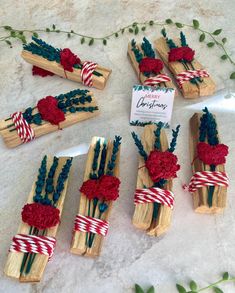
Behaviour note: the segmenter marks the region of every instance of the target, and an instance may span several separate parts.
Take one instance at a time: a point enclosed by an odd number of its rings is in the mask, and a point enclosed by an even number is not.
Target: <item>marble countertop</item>
[[[126,34],[117,39],[110,39],[108,45],[95,44],[91,47],[80,45],[79,38],[73,37],[69,39],[61,34],[39,35],[57,47],[69,47],[82,58],[93,60],[113,70],[107,85],[103,91],[93,90],[101,110],[100,116],[39,138],[33,142],[14,149],[7,149],[1,138],[0,143],[0,164],[2,169],[0,179],[1,192],[0,199],[0,246],[1,250],[0,259],[0,292],[28,292],[129,293],[133,292],[133,284],[138,283],[147,288],[153,283],[159,293],[176,293],[175,282],[186,283],[193,277],[202,286],[219,278],[222,272],[227,271],[235,274],[235,211],[235,183],[233,174],[235,145],[234,136],[235,98],[225,98],[229,87],[234,89],[234,84],[227,79],[233,68],[229,63],[220,61],[221,53],[217,47],[209,51],[206,46],[197,41],[198,35],[191,30],[185,29],[188,41],[196,51],[198,59],[208,67],[218,85],[218,92],[212,97],[190,101],[178,96],[175,100],[172,127],[181,124],[181,131],[176,152],[182,165],[178,178],[174,182],[174,190],[176,201],[171,228],[166,235],[159,238],[151,238],[134,228],[131,223],[133,211],[133,194],[135,189],[137,168],[137,152],[130,134],[132,130],[142,133],[142,127],[131,127],[128,122],[130,110],[132,85],[137,83],[136,76],[127,58],[127,43],[133,36]],[[53,260],[47,267],[42,281],[37,284],[21,284],[4,276],[3,271],[11,238],[17,230],[21,211],[36,175],[40,160],[44,154],[53,154],[60,150],[85,142],[89,142],[94,135],[113,137],[116,133],[123,137],[121,160],[121,188],[120,199],[115,203],[110,220],[111,228],[104,242],[102,254],[97,260],[81,257],[69,253],[73,222],[79,201],[78,188],[82,182],[86,156],[79,156],[74,161],[61,224],[57,238],[58,242]],[[225,36],[231,36],[227,47],[234,54],[234,19],[235,3],[229,0],[191,1],[156,0],[84,1],[67,0],[63,1],[56,0],[28,1],[1,0],[0,13],[2,24],[20,28],[46,27],[54,23],[61,29],[71,29],[96,36],[105,34],[134,21],[154,19],[163,20],[169,17],[189,24],[193,18],[199,19],[202,26],[212,30],[219,27],[223,28]],[[188,145],[188,122],[193,113],[202,109],[206,104],[217,116],[220,135],[224,144],[229,144],[230,152],[226,168],[231,181],[228,193],[228,203],[223,215],[201,215],[194,213],[190,196],[182,190],[181,185],[189,180],[191,175]],[[15,41],[13,49],[1,44],[0,52],[0,100],[0,112],[2,118],[17,110],[33,104],[39,99],[47,95],[56,95],[83,86],[55,76],[44,79],[31,76],[31,66],[20,57],[21,45]],[[147,30],[145,34],[151,41],[160,36],[160,27],[155,27]],[[235,285],[229,284],[224,286],[224,291],[230,293],[235,292]],[[174,35],[175,29],[169,30]],[[169,138],[171,131],[166,131]],[[142,34],[137,39],[142,39]]]

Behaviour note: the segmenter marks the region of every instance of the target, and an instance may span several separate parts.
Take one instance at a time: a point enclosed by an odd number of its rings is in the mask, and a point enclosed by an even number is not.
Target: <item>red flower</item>
[[[190,47],[185,46],[183,47],[169,49],[171,50],[168,53],[168,61],[171,62],[182,60],[186,60],[186,61],[190,62],[192,61],[194,57],[195,51],[190,48]]]
[[[225,158],[228,154],[228,146],[224,145],[225,144],[210,145],[204,142],[199,142],[197,145],[198,158],[204,163],[210,165],[215,165],[225,164],[226,160]]]
[[[27,223],[30,226],[36,227],[37,229],[42,230],[56,226],[60,221],[60,210],[56,208],[49,205],[43,205],[39,203],[32,203],[30,204],[26,204],[23,208],[21,213],[23,222]]]
[[[153,58],[147,57],[141,60],[139,64],[139,68],[140,72],[146,72],[150,73],[152,72],[156,74],[158,74],[163,68],[163,64],[161,60]]]
[[[80,192],[84,193],[87,197],[90,200],[96,198],[103,200],[109,201],[111,200],[113,201],[117,199],[119,195],[119,189],[120,181],[117,177],[109,175],[103,175],[98,179],[90,179],[84,182],[80,188]]]
[[[51,76],[52,76],[55,74],[51,72],[43,69],[39,67],[35,66],[33,66],[32,69],[32,74],[34,75],[38,75],[42,77]]]
[[[151,151],[146,161],[146,167],[153,182],[157,182],[161,179],[168,179],[176,177],[176,172],[180,169],[180,165],[177,164],[178,159],[177,158],[174,154],[168,151],[163,152],[156,150],[152,150],[154,151]]]
[[[58,108],[58,102],[56,98],[52,96],[48,96],[38,101],[37,106],[39,112],[43,120],[49,121],[52,124],[58,125],[60,122],[65,120],[65,116],[63,111]]]
[[[76,64],[80,64],[81,62],[80,58],[73,53],[71,51],[69,48],[66,48],[61,51],[60,52],[60,62],[64,69],[64,70],[68,71],[73,72],[73,66]]]

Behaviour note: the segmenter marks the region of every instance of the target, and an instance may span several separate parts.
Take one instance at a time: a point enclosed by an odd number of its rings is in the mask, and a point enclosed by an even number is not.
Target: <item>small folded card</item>
[[[168,38],[165,29],[163,29],[162,32],[163,37],[155,41],[155,47],[157,51],[163,60],[175,77],[179,88],[185,98],[198,98],[196,97],[211,95],[215,92],[216,86],[214,82],[207,71],[194,57],[195,51],[190,48],[187,43],[185,35],[181,31],[180,36],[180,40],[173,41],[173,40]]]
[[[121,137],[116,136],[113,141],[98,137],[93,138],[89,149],[83,183],[80,189],[81,195],[78,213],[75,219],[73,235],[71,247],[71,253],[82,255],[95,257],[100,255],[103,239],[108,233],[109,224],[108,220],[111,210],[113,202],[119,197],[119,187],[120,183],[119,176],[119,163],[120,151]]]
[[[38,173],[37,180],[33,185],[27,201],[21,212],[22,219],[16,235],[13,237],[4,271],[7,276],[19,279],[20,282],[37,282],[41,280],[48,261],[52,257],[56,243],[56,236],[63,208],[67,187],[69,174],[72,162],[72,158],[61,157],[61,158],[45,156],[42,161]]]
[[[176,177],[177,172],[180,168],[177,157],[174,152],[180,125],[176,129],[172,131],[172,140],[169,147],[166,135],[163,129],[163,123],[158,123],[157,127],[153,125],[148,125],[144,127],[144,132],[141,141],[133,131],[132,136],[139,152],[139,164],[136,189],[134,199],[135,208],[132,221],[134,226],[138,228],[146,231],[148,235],[155,236],[159,236],[168,230],[171,222],[172,211],[174,204],[174,195],[172,191],[173,180],[172,179]]]
[[[99,112],[96,101],[92,93],[87,90],[82,90],[78,89],[70,92],[53,97],[54,96],[48,96],[38,101],[36,106],[25,109],[25,110],[16,112],[10,115],[10,117],[0,121],[0,134],[3,138],[6,145],[10,148],[15,147],[21,144],[29,142],[36,138],[48,133],[64,128],[81,121],[95,116],[99,114]]]
[[[104,88],[112,70],[102,67],[96,63],[89,61],[81,61],[79,57],[72,52],[69,48],[61,49],[56,48],[39,39],[32,37],[33,42],[23,45],[22,57],[30,64],[34,65],[33,70],[33,74],[41,75],[42,76],[53,75],[55,74],[68,79],[78,82],[82,83],[87,86],[102,89]]]
[[[228,147],[225,145],[220,143],[219,140],[216,119],[207,108],[203,109],[203,114],[195,113],[190,120],[190,151],[193,175],[187,189],[192,193],[194,206],[195,211],[199,213],[217,213],[222,211],[226,207],[227,196],[228,178],[225,169],[226,156],[228,155]]]

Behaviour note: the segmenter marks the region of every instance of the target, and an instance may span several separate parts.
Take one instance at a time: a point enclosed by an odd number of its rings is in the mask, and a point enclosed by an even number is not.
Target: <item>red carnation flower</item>
[[[43,120],[49,121],[52,124],[58,125],[61,122],[65,120],[65,116],[63,111],[58,108],[58,102],[56,98],[52,96],[48,96],[38,101],[37,106],[39,112]]]
[[[64,70],[68,71],[73,72],[73,66],[76,64],[80,64],[81,62],[80,58],[73,53],[71,51],[69,48],[66,48],[61,51],[60,52],[60,62],[64,69]]]
[[[184,49],[183,59],[189,62],[190,62],[194,59],[195,51],[193,50],[189,47],[183,47]]]
[[[180,165],[177,164],[178,159],[177,158],[174,154],[168,151],[162,152],[161,152],[157,150],[152,150],[154,151],[151,151],[146,161],[146,167],[153,182],[157,182],[161,179],[168,179],[176,177],[176,172],[180,169]]]
[[[103,199],[107,201],[114,201],[118,198],[119,194],[119,189],[120,181],[117,177],[109,175],[103,175],[99,180],[98,190],[99,198]]]
[[[169,62],[173,62],[181,60],[185,60],[189,62],[191,62],[192,61],[194,57],[195,51],[190,48],[190,47],[185,46],[183,47],[169,49],[171,50],[168,53],[168,60]]]
[[[228,154],[228,146],[224,145],[225,144],[210,145],[207,143],[203,142],[199,142],[197,145],[198,158],[204,163],[210,165],[214,165],[216,166],[221,164],[225,164],[226,160],[226,158],[225,158]]]
[[[92,179],[90,179],[84,182],[83,183],[80,189],[80,193],[81,192],[86,195],[89,200],[94,199],[96,197],[98,197],[97,188],[98,190],[98,180]]]
[[[32,74],[34,75],[38,75],[42,77],[51,76],[52,76],[55,74],[51,72],[43,69],[39,67],[35,66],[33,66],[32,69]]]
[[[150,58],[151,57],[146,57],[141,60],[139,64],[139,68],[140,72],[145,72],[158,74],[163,68],[163,63],[160,59]]]
[[[32,203],[30,204],[26,204],[23,208],[21,213],[23,222],[27,223],[30,226],[36,227],[37,229],[42,230],[56,226],[60,221],[60,210],[54,207],[49,205],[45,205],[38,203]]]

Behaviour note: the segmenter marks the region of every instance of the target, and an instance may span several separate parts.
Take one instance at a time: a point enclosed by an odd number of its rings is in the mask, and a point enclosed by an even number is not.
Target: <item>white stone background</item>
[[[1,249],[0,260],[0,292],[47,292],[112,293],[133,292],[133,283],[139,283],[145,288],[153,284],[159,293],[176,293],[175,282],[187,283],[192,277],[202,286],[219,278],[222,272],[227,271],[235,274],[235,211],[235,184],[233,175],[235,143],[234,138],[234,116],[235,98],[224,99],[229,86],[234,88],[234,82],[229,82],[228,77],[234,68],[227,62],[221,62],[219,58],[221,52],[218,48],[208,49],[205,44],[198,43],[198,33],[190,29],[185,29],[189,44],[196,50],[198,59],[208,68],[218,85],[218,90],[215,96],[191,101],[178,96],[175,100],[172,122],[173,128],[180,122],[181,130],[178,142],[177,153],[182,166],[178,179],[174,180],[174,190],[176,201],[171,228],[165,236],[158,238],[151,238],[134,228],[131,223],[133,211],[133,194],[135,189],[137,169],[137,152],[130,134],[133,129],[140,134],[144,129],[129,126],[128,122],[130,110],[132,85],[137,83],[137,78],[127,58],[127,44],[133,36],[126,34],[117,39],[111,39],[106,47],[100,44],[90,47],[80,44],[79,38],[75,37],[69,39],[61,34],[40,34],[44,39],[58,47],[69,47],[83,59],[93,60],[113,70],[112,74],[104,91],[93,89],[101,110],[100,116],[38,139],[33,142],[14,149],[7,149],[0,139],[1,192],[0,201],[0,245]],[[102,255],[95,260],[70,254],[69,249],[73,223],[79,201],[78,188],[82,182],[86,156],[80,156],[74,160],[70,181],[61,224],[57,238],[58,242],[52,262],[48,264],[42,281],[37,284],[21,284],[4,276],[3,271],[11,238],[17,230],[21,209],[24,204],[34,179],[41,159],[44,154],[53,154],[58,151],[85,142],[89,142],[94,135],[112,137],[119,133],[123,138],[121,161],[121,187],[120,198],[115,204],[110,218],[111,228],[104,242]],[[217,0],[199,1],[181,0],[122,1],[108,0],[89,1],[61,0],[40,1],[18,0],[0,0],[0,25],[10,25],[17,28],[42,28],[55,24],[62,29],[70,29],[90,35],[101,36],[133,22],[153,19],[161,21],[169,17],[188,24],[195,18],[199,19],[202,27],[212,31],[217,28],[223,28],[223,33],[229,40],[227,46],[234,59],[234,30],[235,2],[230,0]],[[194,112],[202,109],[206,104],[217,116],[220,135],[223,142],[229,145],[230,149],[227,165],[227,171],[231,181],[228,193],[228,206],[222,215],[200,215],[193,212],[191,196],[183,191],[180,184],[189,180],[191,175],[188,145],[188,120]],[[0,45],[0,99],[1,118],[4,118],[15,111],[34,104],[41,98],[47,95],[56,95],[83,86],[55,76],[44,79],[31,76],[31,66],[20,57],[21,44],[16,42],[11,50],[3,44]],[[145,34],[151,41],[160,36],[160,27],[154,27],[147,30]],[[235,285],[224,285],[224,292],[235,292]],[[178,31],[168,28],[172,37]],[[136,38],[141,41],[142,35]],[[166,132],[170,139],[170,131]]]

